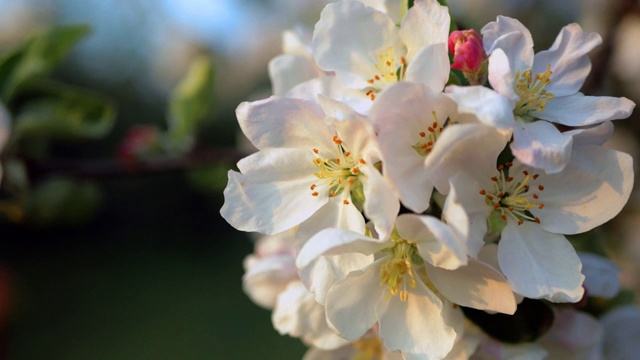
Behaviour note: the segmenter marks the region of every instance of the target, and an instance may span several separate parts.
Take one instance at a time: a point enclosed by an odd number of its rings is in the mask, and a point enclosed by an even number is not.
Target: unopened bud
[[[467,79],[471,85],[475,85],[484,83],[486,76],[487,56],[484,50],[481,36],[474,30],[464,30],[460,31],[456,30],[451,33],[448,39],[448,47],[453,56],[453,63],[451,66],[452,69],[460,70]]]

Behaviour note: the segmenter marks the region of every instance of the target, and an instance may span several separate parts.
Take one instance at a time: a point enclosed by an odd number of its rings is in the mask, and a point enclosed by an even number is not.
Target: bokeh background
[[[210,154],[222,153],[242,141],[233,111],[241,101],[268,97],[271,89],[266,69],[269,59],[281,52],[281,31],[294,27],[312,29],[326,0],[0,0],[0,55],[33,33],[58,24],[89,24],[92,31],[52,75],[57,80],[106,93],[117,105],[118,115],[112,132],[102,140],[52,144],[50,162],[39,165],[34,181],[61,174],[92,182],[97,202],[80,222],[16,222],[5,216],[0,221],[0,358],[13,359],[299,359],[305,350],[297,340],[281,336],[271,327],[270,312],[254,305],[241,291],[242,259],[252,251],[252,237],[234,230],[219,216],[226,169],[233,166],[232,156],[221,161],[215,155],[199,162],[174,162],[169,166],[151,166],[139,171],[110,171],[101,165],[114,162],[119,144],[133,125],[166,126],[168,97],[196,55],[207,54],[215,60],[215,90],[210,113],[197,131],[197,149]],[[516,17],[532,30],[537,51],[548,48],[563,24],[579,22],[587,31],[598,31],[606,41],[593,55],[594,75],[585,85],[585,93],[627,97],[640,102],[640,10],[635,1],[617,0],[554,1],[550,0],[449,0],[450,7],[461,27],[479,29],[500,14]],[[637,224],[639,200],[636,192],[622,215],[586,241],[615,258],[621,265],[624,285],[639,288],[640,233]],[[638,113],[618,125],[609,145],[637,156]]]

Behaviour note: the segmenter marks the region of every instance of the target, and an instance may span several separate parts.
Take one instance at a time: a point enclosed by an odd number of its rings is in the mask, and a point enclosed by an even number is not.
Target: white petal
[[[488,229],[487,218],[493,209],[486,204],[484,197],[479,194],[480,189],[485,187],[472,178],[467,174],[461,172],[452,177],[450,181],[450,191],[445,203],[445,207],[457,205],[450,205],[447,203],[461,204],[468,219],[467,251],[469,256],[476,257],[484,245],[484,238]]]
[[[368,86],[367,79],[373,78],[378,72],[374,66],[380,62],[378,55],[386,54],[391,50],[394,57],[402,56],[405,52],[399,37],[399,31],[391,19],[387,15],[356,1],[346,0],[328,5],[322,11],[320,19],[315,27],[312,43],[314,57],[320,68],[329,71],[334,71],[345,86],[353,88],[364,88]]]
[[[376,313],[379,320],[379,333],[384,341],[385,347],[391,350],[400,350],[404,352],[424,354],[425,358],[442,358],[452,349],[456,336],[454,329],[446,325],[443,316],[443,302],[422,283],[418,282],[417,287],[410,291],[407,302],[402,302],[398,296],[392,296],[388,299],[384,298],[380,299],[376,308]]]
[[[499,48],[504,50],[507,54],[513,66],[512,68],[521,70],[532,67],[533,59],[533,41],[529,30],[516,19],[503,16],[498,16],[496,22],[492,22],[484,26],[481,30],[484,45],[486,53],[490,54]]]
[[[483,86],[447,86],[446,93],[455,100],[458,105],[458,112],[474,116],[479,121],[486,125],[492,126],[501,130],[511,131],[516,124],[513,114],[513,106],[507,98],[490,89]]]
[[[320,232],[310,239],[301,249],[296,260],[296,265],[299,270],[300,278],[308,289],[314,293],[318,302],[324,304],[327,293],[334,283],[343,279],[349,272],[361,269],[374,262],[372,254],[384,247],[384,243],[357,233],[335,228],[329,228]]]
[[[439,4],[436,0],[417,0],[408,12],[402,22],[400,29],[400,35],[407,48],[407,60],[411,62],[420,49],[425,46],[439,43],[446,44],[449,35],[450,19],[448,8]]]
[[[594,360],[601,359],[599,352],[603,336],[603,331],[597,319],[586,313],[570,308],[557,308],[554,314],[554,320],[553,325],[545,335],[537,341],[549,351],[549,358],[554,359],[585,359]]]
[[[299,84],[322,75],[323,73],[315,64],[312,58],[306,56],[282,54],[272,59],[269,63],[268,67],[270,80],[272,84],[273,94],[279,96],[284,96],[294,87]]]
[[[361,212],[350,202],[347,206],[343,202],[343,198],[337,197],[333,197],[323,206],[307,219],[301,223],[296,233],[296,239],[299,245],[303,245],[309,239],[320,231],[327,228],[339,228],[362,234],[365,232],[365,220]]]
[[[387,238],[393,228],[396,217],[400,209],[400,206],[398,198],[390,186],[380,173],[372,166],[365,166],[362,170],[365,175],[361,179],[365,196],[364,211],[367,217],[374,223],[376,231],[380,238]]]
[[[603,327],[604,331],[603,352],[606,359],[611,360],[626,360],[636,358],[640,351],[640,342],[637,340],[640,339],[640,308],[633,306],[627,306],[614,309],[601,318],[601,323]]]
[[[406,72],[406,80],[418,83],[423,83],[435,92],[441,92],[448,80],[449,76],[449,61],[446,44],[444,42],[423,47],[411,61],[408,66]]]
[[[524,222],[521,226],[509,221],[503,231],[498,250],[498,255],[501,269],[508,279],[511,286],[516,292],[530,298],[544,298],[553,302],[576,302],[582,298],[584,291],[582,285],[584,277],[581,273],[581,262],[571,244],[561,235],[549,233],[541,229],[539,225],[531,222]]]
[[[548,50],[539,52],[535,55],[532,70],[532,74],[544,73],[549,65],[552,72],[551,83],[545,88],[556,97],[570,95],[576,93],[581,87],[591,68],[591,64],[587,53],[602,42],[601,37],[596,33],[585,33],[578,24],[574,23],[563,27],[552,46]]]
[[[620,290],[621,284],[618,276],[620,269],[616,264],[606,258],[589,253],[578,253],[583,265],[582,272],[585,276],[584,286],[589,296],[600,297],[610,299],[616,296]]]
[[[530,123],[519,122],[514,131],[514,140],[511,144],[511,149],[513,154],[518,160],[527,165],[544,170],[548,173],[556,173],[561,171],[566,165],[570,158],[572,147],[572,136],[562,133],[553,125],[544,121],[537,121]]]
[[[314,147],[330,148],[334,146],[331,142],[333,132],[324,122],[325,115],[319,105],[304,100],[273,97],[258,101],[241,103],[236,110],[236,114],[240,126],[243,132],[257,149],[272,147],[304,147],[310,149]]]
[[[501,313],[512,314],[516,311],[516,300],[506,278],[498,271],[486,264],[471,258],[466,266],[459,267],[455,270],[447,270],[427,265],[427,273],[431,281],[442,295],[452,302],[456,304],[481,310],[496,311]]]
[[[323,95],[347,104],[356,111],[362,114],[368,114],[370,108],[373,102],[362,91],[344,87],[337,79],[335,75],[328,75],[309,80],[299,84],[293,88],[287,93],[287,97],[300,99],[304,99],[309,101],[318,102],[318,95]]]
[[[266,149],[241,160],[238,164],[244,175],[230,170],[228,183],[224,192],[225,202],[220,211],[222,216],[236,229],[244,231],[255,231],[270,235],[282,232],[289,229],[307,219],[328,201],[327,194],[323,194],[313,197],[309,192],[309,187],[314,181],[313,169],[308,167],[307,163],[312,165],[312,156],[297,149]]]
[[[459,238],[448,226],[435,217],[429,216],[421,216],[413,214],[403,214],[396,219],[396,226],[398,233],[402,238],[410,241],[416,244],[420,255],[426,262],[435,266],[447,269],[455,269],[467,263],[466,248],[464,244],[464,239]]]
[[[579,92],[573,95],[562,97],[555,97],[547,102],[544,111],[540,112],[531,112],[532,115],[545,120],[569,126],[586,126],[600,123],[604,121],[611,120],[624,119],[630,116],[636,104],[628,99],[623,97],[585,96]]]
[[[507,98],[510,103],[512,103],[511,108],[514,107],[519,98],[514,89],[515,82],[514,71],[507,55],[502,49],[497,49],[489,56],[488,71],[488,80],[494,90]]]
[[[573,148],[592,145],[603,145],[611,136],[613,134],[614,126],[611,121],[606,121],[599,124],[599,125],[583,129],[578,129],[567,131],[573,138]]]
[[[377,131],[382,152],[384,173],[394,184],[404,205],[418,213],[424,212],[428,208],[433,186],[430,180],[430,172],[424,166],[425,159],[412,147],[422,140],[420,133],[425,132],[435,120],[431,114],[435,111],[440,121],[454,115],[455,103],[443,95],[432,91],[424,85],[406,82],[400,82],[389,87],[376,99],[370,113],[371,120]]]
[[[434,185],[439,192],[445,194],[449,193],[449,179],[459,172],[464,171],[481,181],[489,178],[494,175],[498,156],[507,144],[509,137],[492,127],[478,123],[457,124],[446,128],[440,136],[433,151],[427,156],[425,164],[428,168]]]
[[[543,209],[532,208],[532,213],[540,218],[542,227],[551,232],[566,234],[575,234],[587,231],[606,222],[618,214],[629,198],[633,185],[633,159],[627,154],[607,149],[597,146],[587,146],[576,149],[571,156],[571,160],[563,172],[543,177],[544,191],[540,193],[544,205]]]
[[[324,307],[315,301],[312,294],[311,295],[300,281],[291,283],[279,297],[276,305],[272,314],[272,321],[275,329],[282,335],[288,334],[290,336],[302,338],[304,342],[322,349],[335,349],[347,344],[348,342],[335,333],[327,324]]]
[[[262,259],[258,259],[243,276],[243,289],[248,296],[258,305],[269,309],[274,307],[277,297],[286,287],[290,282],[298,278],[297,270],[295,266],[295,259],[289,256],[273,256]]]
[[[376,305],[383,296],[384,287],[380,285],[380,280],[379,273],[381,261],[387,261],[382,259],[363,270],[352,272],[343,280],[335,284],[327,294],[326,305],[327,320],[332,327],[342,336],[348,340],[355,340],[371,329],[377,320],[376,313]]]

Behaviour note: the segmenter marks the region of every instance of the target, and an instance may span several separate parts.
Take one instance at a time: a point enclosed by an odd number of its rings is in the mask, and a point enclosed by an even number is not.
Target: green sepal
[[[493,210],[490,214],[487,220],[488,224],[488,231],[487,235],[491,236],[496,235],[500,235],[505,227],[507,222],[502,218],[502,213],[498,210]]]

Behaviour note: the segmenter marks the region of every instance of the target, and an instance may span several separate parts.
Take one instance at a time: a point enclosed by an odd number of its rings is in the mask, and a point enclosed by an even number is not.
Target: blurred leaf
[[[169,129],[169,135],[172,141],[174,141],[178,151],[188,151],[192,145],[194,134],[200,122],[208,115],[213,98],[214,84],[213,80],[214,74],[213,64],[210,58],[205,56],[201,56],[194,61],[186,75],[174,90],[170,100]]]
[[[15,119],[15,125],[14,136],[22,138],[28,137],[66,139],[100,138],[107,135],[111,130],[115,120],[115,109],[112,103],[102,95],[56,83],[41,84],[38,89],[41,95],[23,104],[17,112]]]
[[[79,181],[74,179],[63,177],[53,177],[38,185],[29,195],[26,208],[26,220],[41,225],[66,224],[78,224],[83,223],[91,219],[99,208],[102,202],[102,194],[100,189],[94,182],[88,181]]]
[[[17,195],[26,192],[29,187],[29,180],[25,164],[23,161],[16,158],[8,158],[3,162],[2,189]]]
[[[226,186],[228,179],[228,173],[230,166],[227,164],[216,164],[208,167],[195,169],[190,170],[187,174],[190,184],[196,189],[205,193],[214,194],[219,194]]]
[[[0,96],[5,102],[9,102],[20,88],[32,80],[46,75],[54,69],[69,52],[77,42],[89,32],[89,27],[85,25],[74,25],[55,28],[45,33],[33,37],[25,42],[22,46],[0,59]]]

